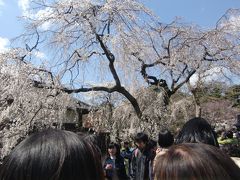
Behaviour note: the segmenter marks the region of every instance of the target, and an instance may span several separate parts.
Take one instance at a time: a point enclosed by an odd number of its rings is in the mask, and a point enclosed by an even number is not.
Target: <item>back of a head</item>
[[[203,143],[219,147],[216,134],[209,123],[204,119],[202,118],[193,118],[186,122],[181,130],[178,135],[175,141],[176,144],[185,143]]]
[[[157,147],[157,142],[155,140],[151,139],[150,139],[148,143],[148,147],[149,149],[153,149],[153,148]]]
[[[160,131],[158,137],[158,142],[159,146],[163,148],[167,148],[171,146],[174,142],[174,138],[170,131],[166,129],[164,129]]]
[[[208,145],[200,143],[190,143],[188,144],[181,144],[170,147],[168,151],[164,154],[156,161],[155,176],[155,180],[180,180],[178,179],[191,180],[193,179],[198,180],[210,180],[214,179],[221,180],[235,180],[240,179],[240,170],[238,166],[224,153],[219,149],[213,146]]]
[[[75,180],[79,179],[86,180],[90,180],[94,179],[99,180],[103,179],[103,174],[101,166],[101,161],[98,156],[95,148],[91,144],[87,143],[79,136],[73,132],[58,130],[49,129],[32,135],[27,138],[17,146],[15,148],[12,152],[6,159],[3,164],[0,173],[0,179],[5,180],[51,180]]]
[[[147,143],[149,139],[148,140],[148,135],[142,132],[138,133],[137,133],[134,139],[135,142],[142,142]]]

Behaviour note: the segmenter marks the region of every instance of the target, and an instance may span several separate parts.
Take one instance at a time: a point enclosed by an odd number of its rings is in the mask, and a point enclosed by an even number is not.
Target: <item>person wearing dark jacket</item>
[[[105,176],[108,180],[112,180],[116,179],[121,180],[128,180],[129,178],[126,174],[125,166],[124,163],[124,159],[120,154],[120,148],[118,144],[114,143],[110,143],[108,147],[108,155],[106,159],[105,158],[104,168],[105,172]]]
[[[139,133],[135,136],[134,141],[137,147],[134,151],[132,155],[131,175],[131,176],[133,180],[149,180],[150,175],[149,170],[149,163],[151,159],[150,154],[148,147],[148,137],[146,134],[142,133]]]
[[[132,151],[131,151],[129,146],[129,142],[125,141],[123,145],[124,145],[124,146],[121,152],[121,155],[124,159],[126,170],[128,176],[130,176],[131,172],[130,171],[131,163],[132,155]]]

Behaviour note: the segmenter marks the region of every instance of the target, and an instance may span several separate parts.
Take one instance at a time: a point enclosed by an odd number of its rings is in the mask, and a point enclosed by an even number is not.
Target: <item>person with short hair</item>
[[[148,141],[149,141],[148,137],[149,136],[142,132],[139,133],[138,132],[134,139],[135,144],[137,147],[133,152],[132,157],[131,172],[131,176],[133,179],[134,180],[149,180],[149,169],[150,153],[148,149]]]
[[[158,135],[158,143],[160,148],[157,150],[161,151],[158,153],[162,153],[160,152],[164,153],[174,142],[174,137],[171,132],[167,129],[164,129],[160,131]]]
[[[163,154],[167,151],[170,146],[173,145],[174,141],[174,137],[171,132],[167,129],[163,129],[159,132],[158,137],[158,141],[159,147],[156,151],[156,157],[154,158],[153,165],[153,171],[155,168],[156,160]]]
[[[240,179],[240,169],[230,158],[227,154],[223,153],[220,149],[210,145],[199,143],[189,143],[187,144],[182,144],[174,145],[164,154],[162,156],[156,163],[155,174],[155,180],[182,180],[180,179],[189,180],[223,180],[236,180]]]
[[[3,180],[94,180],[102,180],[104,179],[102,167],[100,158],[97,151],[95,147],[88,143],[82,138],[73,132],[60,130],[49,129],[41,132],[35,133],[28,137],[13,149],[9,156],[5,159],[1,167],[0,174],[0,179]]]
[[[194,117],[196,118],[191,119],[184,124],[184,125],[177,136],[175,142],[176,144],[185,143],[203,143],[219,147],[218,141],[217,140],[217,136],[210,124],[204,119],[199,117]]]

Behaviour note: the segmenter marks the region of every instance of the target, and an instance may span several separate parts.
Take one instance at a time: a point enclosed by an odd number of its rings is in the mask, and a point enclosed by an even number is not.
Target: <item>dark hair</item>
[[[160,156],[156,161],[155,172],[155,176],[157,180],[163,180],[161,179],[168,180],[187,179],[204,180],[210,180],[214,179],[223,180],[235,180],[240,179],[240,170],[238,166],[232,161],[230,157],[217,148],[206,144],[198,143],[190,143],[188,144],[184,144],[174,145],[168,149],[166,153]]]
[[[120,146],[117,144],[113,142],[111,142],[110,144],[109,142],[108,149],[111,149],[115,147],[116,149],[116,157],[119,157],[120,155]]]
[[[99,137],[95,134],[87,134],[89,133],[86,134],[82,136],[86,142],[90,143],[98,147],[99,149],[101,146],[101,142],[100,144]]]
[[[148,159],[153,161],[153,159],[154,159],[156,155],[156,150],[155,152],[154,148],[157,147],[157,142],[154,140],[150,139],[147,146],[148,155]]]
[[[49,129],[44,131],[33,134],[27,138],[17,146],[14,149],[11,153],[5,160],[1,168],[0,179],[5,180],[51,180],[75,180],[79,179],[90,180],[94,179],[99,180],[103,180],[103,173],[101,164],[101,160],[99,159],[95,148],[90,144],[84,141],[83,138],[72,132],[60,130]]]
[[[129,142],[128,141],[124,141],[124,145],[129,145]]]
[[[78,133],[78,135],[84,139],[84,141],[85,141],[93,146],[96,150],[98,154],[100,160],[101,159],[102,161],[102,155],[103,157],[104,153],[101,149],[101,144],[98,136],[94,134],[90,134],[88,133],[82,134]]]
[[[137,133],[134,139],[135,142],[142,142],[147,143],[148,141],[148,135],[142,132],[138,133]]]
[[[219,147],[216,134],[209,123],[204,119],[202,118],[197,117],[192,119],[191,119],[187,122],[186,122],[176,138],[175,142],[176,144],[185,143],[203,143]]]
[[[148,146],[149,150],[152,149],[157,146],[157,142],[154,140],[150,139],[148,143]]]
[[[229,130],[229,131],[226,132],[226,137],[229,138],[233,138],[233,132]]]
[[[174,138],[170,131],[166,129],[162,130],[159,132],[158,138],[158,142],[159,146],[163,148],[167,148],[173,144],[174,142]]]

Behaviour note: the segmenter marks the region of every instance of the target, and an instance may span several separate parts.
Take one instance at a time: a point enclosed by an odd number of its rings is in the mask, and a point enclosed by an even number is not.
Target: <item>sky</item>
[[[174,18],[175,17],[182,17],[186,22],[193,23],[197,24],[204,27],[213,27],[214,25],[221,16],[230,8],[240,8],[240,0],[145,0],[148,7],[154,11],[160,18],[163,22],[171,22]]]
[[[179,17],[183,18],[185,22],[193,23],[207,28],[209,27],[213,27],[216,21],[225,13],[227,9],[232,8],[240,8],[240,0],[143,0],[146,6],[153,10],[160,18],[161,21],[167,23],[172,21],[175,17]],[[27,10],[29,0],[0,0],[0,22],[1,26],[0,31],[0,51],[7,47],[10,41],[9,40],[19,35],[23,32],[23,27],[19,17]]]

